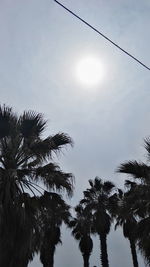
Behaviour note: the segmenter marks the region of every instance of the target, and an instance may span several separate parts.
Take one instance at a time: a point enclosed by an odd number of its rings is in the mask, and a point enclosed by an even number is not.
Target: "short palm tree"
[[[89,267],[89,259],[92,252],[93,246],[93,242],[91,236],[90,237],[91,232],[91,228],[92,224],[91,219],[91,214],[85,210],[86,209],[81,206],[83,205],[79,205],[75,207],[75,209],[76,215],[74,219],[71,220],[69,226],[73,229],[72,231],[72,235],[73,235],[75,239],[79,241],[79,248],[81,252],[83,257],[84,267]]]
[[[95,233],[99,235],[101,251],[101,255],[100,257],[101,263],[103,267],[107,267],[109,266],[107,250],[107,235],[109,234],[112,220],[109,210],[111,206],[111,197],[115,186],[112,182],[108,181],[103,182],[102,179],[96,177],[94,180],[89,180],[90,188],[85,191],[84,192],[84,199],[80,201],[82,205],[85,205],[87,211],[89,210],[92,212],[93,216],[93,224],[92,229],[93,233]]]
[[[71,215],[69,210],[70,208],[65,202],[60,195],[59,195],[55,193],[51,193],[45,192],[44,197],[43,195],[40,199],[41,203],[41,209],[39,213],[40,233],[41,240],[40,241],[40,259],[43,265],[43,267],[53,267],[54,265],[54,255],[56,247],[60,242],[61,244],[61,229],[62,223],[64,223],[68,224]]]
[[[28,212],[30,213],[30,209],[26,212],[29,207],[29,197],[33,197],[36,199],[38,195],[42,193],[39,183],[48,190],[66,191],[68,195],[71,195],[73,190],[72,179],[72,174],[62,172],[58,166],[53,161],[53,154],[57,154],[65,145],[70,144],[72,145],[72,141],[70,137],[62,132],[55,135],[44,138],[42,137],[46,126],[46,122],[43,118],[42,114],[29,111],[25,112],[20,116],[13,112],[12,108],[5,106],[0,106],[0,211],[1,215],[0,222],[0,266],[16,266],[12,257],[11,256],[14,250],[14,244],[16,244],[21,236],[25,235],[25,229],[30,225]],[[26,251],[24,248],[24,254],[26,254],[28,250],[28,245],[26,241]],[[20,249],[17,252],[19,258]],[[29,240],[30,238],[30,231],[26,231],[29,233]],[[25,197],[28,192],[28,198]],[[22,266],[19,262],[18,266]],[[24,246],[22,243],[22,249]]]

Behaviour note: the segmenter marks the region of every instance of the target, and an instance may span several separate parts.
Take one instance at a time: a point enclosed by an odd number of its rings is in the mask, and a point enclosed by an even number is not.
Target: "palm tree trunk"
[[[135,242],[131,239],[129,239],[131,251],[132,256],[133,264],[134,267],[138,267],[139,266],[138,263],[136,249]]]
[[[85,267],[89,267],[89,255],[85,254],[87,255],[83,254],[84,266]]]
[[[102,266],[103,267],[109,267],[108,257],[107,250],[107,241],[106,234],[100,234],[99,236],[100,240],[101,252],[100,259]]]

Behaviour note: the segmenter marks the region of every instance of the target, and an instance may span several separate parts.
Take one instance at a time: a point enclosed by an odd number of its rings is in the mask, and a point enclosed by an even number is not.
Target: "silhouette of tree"
[[[68,144],[72,145],[72,140],[68,135],[61,133],[43,138],[42,136],[46,127],[46,122],[43,118],[42,114],[31,111],[26,111],[20,116],[13,112],[12,108],[9,107],[5,106],[0,106],[0,216],[0,266],[7,267],[25,266],[24,260],[22,255],[27,255],[30,251],[29,246],[34,228],[34,221],[37,203],[36,199],[38,195],[42,193],[39,183],[43,185],[47,190],[56,190],[60,192],[65,190],[69,196],[73,192],[72,174],[62,172],[58,166],[53,163],[53,155],[58,153],[61,151],[62,147]]]
[[[120,165],[118,169],[118,172],[123,173],[130,175],[133,180],[133,181],[128,180],[127,182],[130,187],[131,187],[130,191],[128,195],[128,200],[130,201],[128,206],[129,208],[129,212],[135,216],[138,220],[136,234],[137,242],[140,250],[144,256],[144,257],[149,265],[150,267],[150,237],[149,239],[150,233],[149,227],[150,217],[150,167],[149,165],[142,162],[138,162],[136,160],[132,161],[128,161]],[[145,147],[147,151],[148,157],[148,161],[150,157],[150,139],[148,138],[149,139],[145,139]]]
[[[129,197],[131,193],[130,189],[128,192],[124,193],[123,192],[123,191],[119,189],[118,199],[117,203],[118,208],[116,214],[116,220],[117,222],[115,226],[115,230],[118,226],[122,226],[123,230],[124,237],[128,239],[130,243],[131,252],[133,264],[134,267],[138,267],[138,262],[136,250],[136,243],[137,239],[136,238],[137,226],[137,222],[136,218],[133,213],[134,212],[130,212],[130,207],[131,207],[130,203],[130,199]]]
[[[72,228],[73,228],[72,233],[75,239],[79,241],[79,248],[82,254],[84,263],[84,267],[89,267],[89,260],[93,247],[93,242],[90,235],[91,231],[91,220],[92,218],[90,213],[86,211],[86,209],[81,206],[83,205],[78,205],[75,207],[76,217],[72,220],[71,220],[69,225],[71,229]]]
[[[111,198],[114,187],[115,187],[114,184],[109,181],[104,182],[99,178],[97,177],[93,180],[89,180],[90,188],[85,191],[84,192],[84,198],[80,203],[85,206],[86,210],[88,211],[88,210],[92,212],[93,216],[92,225],[92,229],[93,233],[95,233],[99,235],[101,251],[101,255],[100,257],[101,263],[103,267],[107,267],[109,266],[107,250],[107,236],[110,231],[111,223],[112,219],[110,214],[109,211],[111,207]]]
[[[69,223],[70,214],[69,207],[62,198],[61,196],[55,193],[51,193],[45,192],[43,196],[40,198],[41,204],[41,209],[39,214],[40,230],[40,259],[43,265],[43,267],[53,267],[54,265],[54,255],[56,247],[60,242],[61,244],[61,226],[63,222],[67,224]]]

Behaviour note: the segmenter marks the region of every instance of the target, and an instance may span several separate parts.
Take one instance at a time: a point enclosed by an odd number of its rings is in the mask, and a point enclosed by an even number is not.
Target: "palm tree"
[[[132,176],[130,177],[135,181],[128,181],[129,184],[132,185],[132,190],[130,190],[130,193],[128,197],[130,200],[130,204],[129,202],[130,207],[128,206],[132,212],[132,214],[136,216],[138,218],[138,222],[137,227],[136,236],[138,243],[139,248],[146,260],[150,267],[150,237],[149,239],[150,233],[149,227],[150,215],[150,167],[149,165],[144,163],[145,162],[138,162],[135,160],[132,161],[128,161],[120,165],[117,171],[121,173],[124,173]],[[145,139],[145,147],[147,151],[148,155],[148,161],[150,158],[150,139],[148,138],[149,139]]]
[[[23,200],[18,200],[17,207],[12,208],[11,206],[7,211],[10,214],[6,214],[5,210],[1,208],[0,211],[0,248],[1,253],[0,254],[0,260],[1,266],[15,266],[26,267],[28,263],[28,257],[29,257],[31,237],[34,230],[34,226],[36,225],[35,216],[36,210],[34,206],[34,197],[30,197],[27,193],[22,194]],[[21,203],[25,203],[22,207]],[[9,215],[10,217],[10,221],[8,221]]]
[[[86,209],[81,206],[83,205],[79,205],[75,207],[76,215],[76,217],[70,221],[70,225],[69,223],[70,228],[73,228],[72,233],[75,239],[79,241],[79,248],[82,254],[84,263],[84,267],[89,267],[89,259],[92,252],[93,246],[93,242],[90,235],[91,231],[91,214],[85,210]]]
[[[89,180],[90,188],[85,191],[84,192],[84,198],[80,203],[85,206],[87,211],[89,210],[92,211],[93,217],[93,224],[92,229],[93,233],[95,233],[99,235],[101,251],[101,255],[100,257],[101,263],[103,267],[109,267],[108,257],[107,250],[107,235],[109,234],[112,220],[110,215],[109,210],[111,206],[111,198],[114,187],[115,187],[113,183],[109,181],[104,182],[100,179],[97,177],[93,180]]]
[[[138,267],[138,263],[136,249],[136,238],[137,226],[137,222],[136,218],[130,209],[131,205],[130,204],[130,198],[131,192],[129,191],[125,193],[123,193],[123,191],[119,189],[118,199],[117,203],[118,208],[116,212],[116,220],[117,222],[115,226],[115,230],[118,226],[122,226],[123,230],[124,237],[128,239],[130,243],[131,252],[133,264],[134,267]]]
[[[46,127],[47,122],[43,118],[42,114],[31,111],[26,111],[20,116],[13,112],[12,108],[8,107],[4,106],[0,106],[0,212],[1,216],[0,221],[0,266],[4,266],[11,267],[16,265],[16,263],[13,264],[15,258],[14,251],[14,244],[20,244],[19,239],[23,236],[25,237],[26,229],[31,230],[27,232],[26,241],[28,238],[28,242],[22,241],[25,245],[21,244],[24,249],[24,255],[28,254],[28,244],[30,243],[31,233],[34,228],[29,219],[30,217],[29,198],[34,198],[34,203],[38,195],[42,193],[43,189],[39,184],[43,184],[44,189],[51,190],[56,190],[60,192],[65,190],[69,196],[73,193],[72,174],[63,172],[53,161],[53,155],[61,151],[62,147],[68,144],[72,145],[72,140],[68,135],[61,133],[43,138],[42,136]],[[19,259],[20,248],[17,252],[17,259]],[[21,262],[18,264],[17,265],[21,267]],[[25,197],[28,192],[28,198]]]
[[[69,223],[70,214],[69,207],[62,198],[61,196],[55,193],[51,193],[45,192],[43,196],[39,199],[41,200],[41,205],[42,209],[40,210],[39,219],[41,229],[40,232],[41,239],[40,244],[41,242],[40,249],[40,258],[43,265],[43,267],[53,267],[54,265],[54,255],[56,247],[60,242],[61,244],[61,227],[62,223]]]

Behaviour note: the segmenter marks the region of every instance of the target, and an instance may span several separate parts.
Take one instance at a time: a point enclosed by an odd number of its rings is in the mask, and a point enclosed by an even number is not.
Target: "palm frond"
[[[12,108],[9,107],[5,105],[1,105],[3,106],[0,106],[0,139],[6,137],[10,135],[11,131],[15,125],[12,125],[12,121],[14,122],[16,119],[16,115],[13,113]]]
[[[73,145],[73,141],[68,134],[63,133],[59,133],[51,137],[51,141],[53,145],[53,149],[57,149],[56,150],[62,147],[63,146],[68,144],[72,146]]]
[[[98,177],[95,177],[94,182],[94,184],[93,189],[94,187],[96,191],[100,191],[102,187],[103,182],[101,181],[103,180]]]
[[[72,139],[66,134],[62,133],[59,133],[53,136],[50,136],[43,140],[38,140],[31,145],[30,148],[33,153],[33,154],[37,156],[37,158],[41,158],[43,159],[48,158],[52,158],[52,154],[54,153],[56,154],[62,150],[62,147],[69,144],[70,145],[74,144],[73,143]]]
[[[93,187],[94,186],[93,181],[91,178],[89,181],[90,186]]]
[[[148,178],[149,180],[150,172],[150,167],[143,163],[144,162],[139,163],[136,161],[128,161],[128,162],[121,164],[118,169],[117,172],[128,174],[131,174],[132,177],[136,179],[137,178],[143,178],[147,179]]]
[[[46,187],[49,189],[57,190],[58,191],[62,191],[66,190],[66,191],[70,197],[71,196],[73,192],[73,175],[70,173],[66,173],[62,172],[58,166],[52,163],[50,163],[42,167],[37,168],[35,174],[35,180],[37,180],[41,179]]]
[[[144,141],[145,145],[144,146],[148,153],[149,155],[150,153],[150,136],[149,138],[145,138]]]
[[[112,191],[113,188],[115,188],[115,185],[110,181],[106,181],[105,183],[104,181],[103,188],[104,192],[108,193]]]
[[[43,119],[43,115],[41,113],[37,113],[33,111],[25,111],[23,115],[21,116],[20,117],[20,132],[21,132],[23,137],[26,138],[33,137],[38,137],[42,134],[45,129],[47,121]]]

